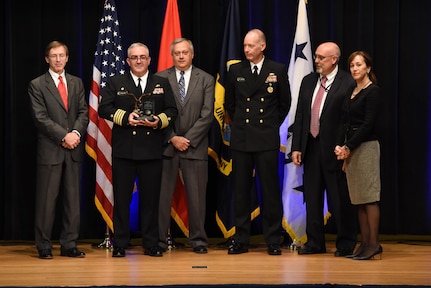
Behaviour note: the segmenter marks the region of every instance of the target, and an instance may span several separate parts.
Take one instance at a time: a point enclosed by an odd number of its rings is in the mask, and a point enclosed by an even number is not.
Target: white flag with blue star
[[[284,215],[283,223],[283,227],[292,239],[298,243],[306,243],[306,238],[305,228],[306,226],[306,210],[303,197],[302,180],[303,170],[302,166],[298,167],[292,163],[291,156],[292,127],[295,117],[299,91],[302,78],[313,71],[313,62],[309,31],[308,20],[305,0],[299,0],[296,31],[288,70],[292,99],[292,103],[289,113],[280,129],[280,135],[282,140],[287,141],[281,145],[285,144],[286,149],[285,158],[284,177],[282,195]]]

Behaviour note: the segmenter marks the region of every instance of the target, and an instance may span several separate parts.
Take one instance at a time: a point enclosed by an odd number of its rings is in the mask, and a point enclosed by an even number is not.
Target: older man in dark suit
[[[338,63],[341,53],[338,45],[332,42],[325,42],[318,46],[315,53],[315,60],[316,72],[304,77],[301,84],[293,131],[292,148],[292,160],[295,165],[304,165],[304,195],[306,206],[306,228],[307,242],[303,248],[297,252],[301,255],[306,254],[326,253],[323,207],[324,209],[324,192],[327,192],[329,209],[335,220],[337,231],[336,247],[335,256],[346,256],[352,253],[357,240],[357,233],[356,212],[350,202],[345,174],[342,170],[342,161],[337,160],[334,151],[337,140],[337,135],[341,122],[341,109],[344,99],[351,96],[346,92],[351,91],[355,83],[349,73],[339,69]]]
[[[80,223],[80,177],[84,146],[80,139],[85,135],[88,123],[88,106],[85,100],[84,87],[81,79],[65,72],[65,67],[68,61],[69,53],[67,45],[58,41],[52,41],[47,46],[45,52],[45,60],[49,65],[49,71],[29,82],[28,93],[30,98],[33,120],[38,132],[37,143],[37,170],[35,232],[35,240],[40,259],[53,259],[51,236],[58,199],[62,199],[61,207],[62,211],[62,225],[60,237],[60,255],[81,258],[85,257],[85,253],[77,249],[76,244],[79,235]]]
[[[251,224],[251,197],[250,192],[253,179],[254,167],[261,185],[263,235],[270,255],[281,255],[280,244],[282,213],[278,164],[280,143],[279,128],[288,113],[291,103],[291,94],[288,79],[286,65],[267,59],[264,55],[266,44],[265,34],[260,30],[254,29],[248,32],[244,39],[244,52],[247,60],[230,66],[227,78],[225,105],[232,124],[230,148],[232,153],[234,207],[234,221],[236,232],[232,244],[229,248],[228,254],[238,254],[248,252]]]
[[[205,229],[206,203],[206,194],[208,175],[208,131],[213,119],[214,97],[214,77],[193,65],[194,49],[192,42],[184,38],[178,38],[173,41],[170,48],[174,63],[174,66],[156,74],[168,79],[172,87],[178,109],[178,116],[172,128],[166,130],[167,145],[164,151],[164,156],[159,217],[159,245],[165,249],[167,248],[166,238],[170,222],[170,216],[172,200],[177,180],[179,169],[184,183],[187,199],[189,231],[188,240],[194,252],[200,254],[207,253],[208,240]]]
[[[107,85],[101,93],[102,99],[98,109],[100,117],[110,120],[114,123],[112,131],[112,162],[114,205],[113,219],[114,229],[114,242],[113,257],[125,257],[130,238],[130,224],[129,220],[130,206],[136,177],[139,196],[140,224],[144,254],[151,256],[163,256],[163,251],[158,245],[158,216],[159,198],[162,169],[162,158],[164,138],[164,129],[172,123],[177,115],[177,109],[170,85],[166,79],[149,73],[148,68],[151,60],[148,47],[140,42],[131,44],[128,50],[127,62],[130,67],[130,73],[114,76],[108,79]],[[137,102],[139,107],[134,107]]]

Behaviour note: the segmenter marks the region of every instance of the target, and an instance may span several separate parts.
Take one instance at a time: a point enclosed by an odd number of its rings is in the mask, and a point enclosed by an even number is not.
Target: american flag
[[[113,231],[113,208],[112,163],[111,154],[112,148],[111,144],[112,122],[98,117],[98,108],[101,98],[101,91],[106,85],[108,78],[117,74],[125,74],[125,69],[124,54],[122,46],[116,7],[114,0],[106,0],[104,4],[104,11],[100,26],[93,70],[93,75],[89,100],[89,117],[90,121],[87,129],[86,150],[90,157],[94,159],[96,163],[96,173],[95,204],[109,228]]]

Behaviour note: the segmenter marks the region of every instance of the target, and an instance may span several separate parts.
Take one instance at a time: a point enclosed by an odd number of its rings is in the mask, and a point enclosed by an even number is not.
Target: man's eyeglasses
[[[149,57],[150,56],[142,55],[140,56],[131,56],[128,58],[134,61],[137,61],[139,59],[142,61],[144,61],[148,59]]]
[[[314,55],[313,58],[314,60],[318,59],[319,61],[323,61],[325,59],[329,57],[332,57],[336,55],[321,56],[323,55]]]

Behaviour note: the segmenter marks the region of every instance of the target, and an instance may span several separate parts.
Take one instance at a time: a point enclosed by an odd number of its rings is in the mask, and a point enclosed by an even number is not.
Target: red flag
[[[107,78],[116,74],[124,74],[124,60],[116,8],[114,0],[106,0],[104,6],[104,13],[101,22],[95,55],[95,61],[93,67],[93,77],[89,99],[89,124],[87,129],[86,148],[86,153],[96,161],[96,171],[95,204],[109,228],[113,231],[113,209],[114,203],[113,199],[111,146],[112,122],[98,117],[98,108],[100,101],[100,93],[106,85]]]
[[[172,57],[170,51],[170,46],[173,40],[181,37],[181,31],[180,20],[178,11],[177,0],[168,0],[166,10],[162,31],[160,47],[158,63],[157,71],[161,71],[173,66],[173,62]]]
[[[187,238],[189,234],[188,219],[188,210],[186,194],[184,183],[180,173],[179,172],[177,179],[176,187],[174,193],[172,201],[171,214],[172,217],[175,221],[184,234]]]
[[[158,63],[157,71],[161,71],[171,67],[174,65],[170,51],[170,46],[173,40],[181,37],[181,29],[178,9],[177,0],[168,0],[166,10],[162,31]],[[171,215],[187,238],[189,234],[188,221],[188,213],[185,188],[180,173],[178,175],[176,188],[173,197],[172,202]]]

